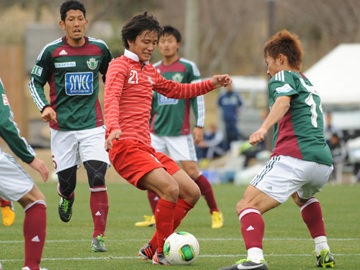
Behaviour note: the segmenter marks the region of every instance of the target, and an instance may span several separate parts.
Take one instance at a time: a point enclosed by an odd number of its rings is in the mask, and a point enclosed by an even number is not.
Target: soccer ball
[[[181,231],[171,234],[166,240],[164,246],[164,255],[168,262],[172,265],[188,265],[193,263],[197,258],[199,253],[200,247],[198,242],[196,238],[190,233]]]

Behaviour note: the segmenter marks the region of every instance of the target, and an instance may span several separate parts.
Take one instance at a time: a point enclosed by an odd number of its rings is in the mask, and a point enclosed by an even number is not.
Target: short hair
[[[178,43],[181,42],[181,33],[175,28],[169,25],[165,25],[167,26],[164,26],[162,31],[160,35],[160,37],[166,35],[173,35]]]
[[[64,2],[63,3],[60,8],[60,12],[61,20],[65,22],[67,10],[68,11],[71,10],[79,10],[83,12],[84,17],[86,17],[86,10],[84,4],[76,0],[68,0]]]
[[[122,38],[124,47],[127,49],[129,48],[128,40],[129,40],[133,42],[135,41],[137,36],[141,34],[145,31],[148,31],[148,33],[155,31],[159,37],[160,33],[162,32],[162,28],[161,27],[158,20],[154,16],[150,15],[147,14],[147,10],[144,13],[133,17],[122,29]]]
[[[301,42],[296,34],[291,33],[286,30],[282,30],[277,33],[270,38],[265,45],[264,50],[264,57],[269,56],[276,59],[279,54],[284,54],[288,59],[289,65],[292,67],[300,70],[302,64],[303,58],[303,51]]]

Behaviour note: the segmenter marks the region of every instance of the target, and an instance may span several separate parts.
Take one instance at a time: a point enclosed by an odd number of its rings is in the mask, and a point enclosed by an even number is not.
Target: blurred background
[[[338,127],[342,134],[337,134],[343,142],[346,153],[341,171],[349,176],[334,183],[356,183],[359,179],[358,172],[360,157],[360,108],[360,90],[356,80],[359,68],[357,59],[360,55],[360,0],[217,0],[83,0],[87,10],[88,27],[86,35],[106,41],[115,58],[123,53],[121,34],[121,28],[132,16],[147,11],[159,19],[161,25],[169,24],[179,29],[183,37],[180,55],[197,63],[203,78],[220,73],[227,73],[237,78],[232,87],[245,102],[239,112],[238,126],[243,136],[242,140],[233,143],[232,150],[213,160],[206,160],[201,163],[205,171],[213,175],[212,182],[234,181],[238,178],[246,179],[244,175],[236,176],[244,172],[243,166],[246,137],[258,127],[267,108],[267,83],[266,68],[262,51],[265,43],[271,35],[280,30],[286,29],[300,36],[305,53],[302,70],[315,85],[323,101],[323,110],[331,113],[332,125]],[[60,16],[59,10],[63,0],[0,0],[0,55],[1,59],[0,74],[22,135],[37,149],[49,149],[49,139],[47,124],[42,123],[39,112],[32,100],[27,86],[31,70],[39,53],[46,44],[64,35],[59,25]],[[218,89],[206,95],[206,128],[214,124],[221,129],[222,125],[217,99],[224,89]],[[261,157],[254,155],[255,164],[261,164],[269,155],[256,150]],[[160,61],[160,55],[156,50],[151,62]]]

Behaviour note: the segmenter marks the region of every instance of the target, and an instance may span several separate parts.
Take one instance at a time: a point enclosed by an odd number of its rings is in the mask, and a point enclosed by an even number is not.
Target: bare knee
[[[292,194],[292,197],[295,203],[300,207],[308,201],[310,199],[303,199],[298,196],[297,192],[296,192]]]
[[[200,174],[200,172],[195,161],[186,161],[181,162],[182,165],[184,170],[190,177],[192,179],[195,181],[199,176]]]
[[[249,206],[246,201],[242,199],[242,200],[239,201],[236,205],[236,211],[238,215],[245,209],[249,207]]]

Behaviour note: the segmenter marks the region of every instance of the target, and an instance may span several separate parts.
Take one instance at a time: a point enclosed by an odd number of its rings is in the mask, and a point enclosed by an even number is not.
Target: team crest
[[[87,65],[89,69],[94,70],[97,68],[98,62],[93,56],[92,58],[91,58],[87,61]]]
[[[177,73],[172,76],[172,81],[176,82],[181,83],[183,79],[183,76],[179,73]]]

